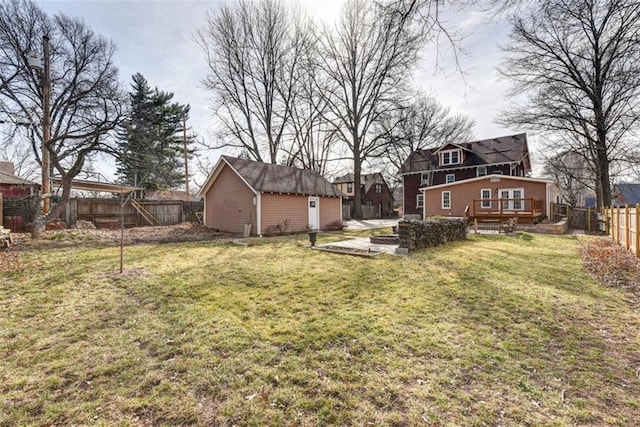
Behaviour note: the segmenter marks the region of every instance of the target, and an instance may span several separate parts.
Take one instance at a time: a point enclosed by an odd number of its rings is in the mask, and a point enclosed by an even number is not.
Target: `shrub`
[[[324,230],[331,231],[340,231],[344,229],[344,225],[341,221],[337,220],[326,224],[325,223]]]

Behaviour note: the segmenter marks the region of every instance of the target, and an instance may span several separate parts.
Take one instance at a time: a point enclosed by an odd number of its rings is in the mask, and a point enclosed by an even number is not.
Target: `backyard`
[[[306,235],[250,240],[240,246],[222,238],[198,242],[133,244],[124,248],[124,273],[119,273],[120,252],[117,246],[83,242],[82,236],[55,238],[43,249],[24,244],[21,249],[0,254],[0,425],[517,425],[637,425],[640,421],[640,306],[632,288],[599,285],[584,269],[581,248],[599,238],[518,234],[514,236],[472,235],[470,239],[400,257],[385,255],[367,259],[310,250]],[[319,236],[320,243],[339,239],[338,234]]]

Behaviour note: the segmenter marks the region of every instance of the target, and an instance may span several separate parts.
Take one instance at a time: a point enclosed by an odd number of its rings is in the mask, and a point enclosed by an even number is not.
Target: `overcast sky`
[[[200,47],[195,43],[193,35],[196,30],[204,27],[207,15],[228,0],[206,1],[180,1],[176,0],[136,1],[85,0],[81,1],[40,0],[39,4],[50,15],[60,12],[72,16],[81,16],[93,30],[112,40],[117,46],[115,61],[120,71],[121,80],[129,84],[134,73],[141,72],[151,85],[174,93],[174,101],[191,104],[190,126],[205,139],[210,139],[213,118],[209,108],[211,95],[200,83],[207,73],[205,57]],[[455,112],[465,113],[476,121],[474,132],[476,139],[491,138],[520,132],[520,130],[500,127],[494,120],[505,101],[506,81],[499,81],[496,69],[500,55],[497,45],[504,42],[509,29],[505,24],[487,23],[486,16],[476,9],[466,9],[458,13],[448,15],[449,24],[467,35],[463,42],[467,55],[460,58],[461,65],[466,72],[464,80],[455,70],[453,58],[447,45],[443,41],[439,53],[439,64],[445,71],[437,73],[435,69],[437,51],[433,44],[425,47],[422,64],[416,74],[415,84],[437,97],[442,104],[448,106]],[[311,14],[330,22],[339,12],[342,0],[299,0]],[[110,167],[97,165],[103,173],[110,175]]]

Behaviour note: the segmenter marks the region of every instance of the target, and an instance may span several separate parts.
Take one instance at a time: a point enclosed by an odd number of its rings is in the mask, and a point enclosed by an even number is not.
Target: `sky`
[[[204,53],[194,40],[194,33],[205,26],[207,15],[229,0],[195,1],[161,0],[82,0],[41,0],[37,3],[50,15],[60,13],[83,18],[90,28],[114,42],[117,47],[115,62],[120,71],[120,79],[129,86],[133,73],[141,72],[152,86],[174,93],[174,101],[191,105],[189,125],[203,139],[210,142],[215,119],[210,109],[212,94],[200,84],[207,74],[207,65]],[[499,43],[505,43],[508,32],[508,25],[488,22],[487,15],[476,8],[467,8],[461,11],[445,15],[450,26],[465,34],[462,46],[466,53],[458,59],[465,77],[455,70],[455,62],[450,47],[442,40],[438,50],[433,43],[425,46],[420,64],[415,74],[414,84],[437,98],[442,104],[451,108],[452,112],[466,114],[475,120],[474,136],[478,139],[492,138],[521,132],[521,130],[505,128],[495,123],[495,118],[505,105],[508,82],[499,79],[496,69],[500,59]],[[338,16],[343,0],[293,0],[304,5],[309,14],[330,23]],[[113,165],[106,163],[95,164],[97,170],[108,177],[113,175]],[[216,161],[221,152],[211,154],[211,161]],[[202,177],[195,176],[196,185],[202,182]]]

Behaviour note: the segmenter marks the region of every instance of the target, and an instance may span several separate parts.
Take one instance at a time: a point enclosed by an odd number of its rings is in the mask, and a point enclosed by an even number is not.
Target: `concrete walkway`
[[[369,237],[355,237],[341,241],[318,245],[319,247],[326,246],[332,246],[352,249],[369,250],[373,252],[380,252],[384,253],[395,254],[395,250],[399,245],[388,245],[371,243]],[[346,230],[358,230],[382,228],[396,226],[399,220],[397,219],[372,219],[368,220],[351,220],[343,222]]]
[[[349,220],[344,222],[345,228],[347,230],[352,230],[373,229],[378,228],[391,227],[397,225],[400,219],[380,219],[358,220]]]
[[[395,254],[395,251],[398,245],[391,245],[379,244],[371,243],[369,237],[358,237],[345,240],[317,245],[318,247],[329,246],[344,248],[365,250],[365,251],[369,250],[373,252],[380,252],[384,253]]]

